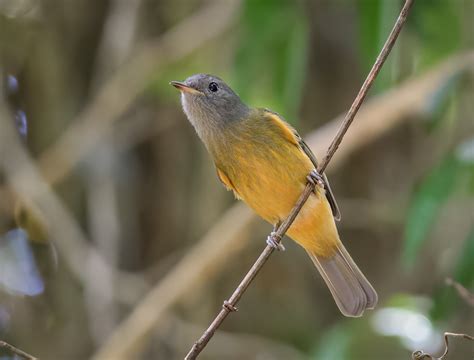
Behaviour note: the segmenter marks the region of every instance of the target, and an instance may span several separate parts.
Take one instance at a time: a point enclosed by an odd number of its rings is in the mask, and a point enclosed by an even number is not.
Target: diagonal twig
[[[409,10],[413,4],[414,0],[406,0],[398,18],[389,36],[347,114],[338,132],[327,151],[326,155],[317,170],[322,175],[332,157],[336,151],[359,109],[377,75],[392,49],[401,30],[406,21]],[[213,335],[225,319],[229,313],[237,310],[236,305],[260,270],[274,251],[273,247],[267,245],[259,257],[228,300],[224,301],[224,305],[219,313],[211,324],[202,335],[194,344],[186,356],[184,360],[191,360],[196,358],[209,342]],[[279,243],[305,203],[308,198],[315,187],[314,182],[308,182],[303,192],[287,218],[286,218],[273,235],[274,240]]]
[[[37,358],[35,356],[31,355],[20,349],[4,341],[0,340],[0,348],[4,348],[17,356],[14,357],[18,356],[23,359],[30,360],[37,360]]]

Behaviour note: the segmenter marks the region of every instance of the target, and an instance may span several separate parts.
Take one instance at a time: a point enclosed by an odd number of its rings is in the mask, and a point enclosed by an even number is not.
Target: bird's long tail
[[[377,293],[352,259],[347,251],[340,242],[334,257],[326,258],[317,255],[307,250],[310,257],[326,283],[336,303],[340,310],[345,316],[354,317],[358,317],[362,315],[365,309],[372,309],[376,306],[378,299]]]

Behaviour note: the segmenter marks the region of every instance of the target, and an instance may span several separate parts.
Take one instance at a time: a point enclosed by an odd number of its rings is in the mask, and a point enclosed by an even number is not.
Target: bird
[[[317,159],[297,131],[276,112],[263,108],[252,108],[246,105],[234,91],[219,77],[207,74],[195,74],[182,81],[171,81],[170,84],[180,90],[182,107],[184,112],[213,159],[218,177],[225,187],[234,193],[235,197],[243,201],[261,217],[276,228],[289,214],[306,186],[308,179],[313,179],[317,185],[288,230],[287,235],[298,244],[304,248],[327,285],[341,313],[349,317],[360,317],[366,309],[374,309],[378,300],[377,293],[353,260],[340,240],[335,221],[340,219],[341,215],[326,175],[317,174]],[[281,245],[270,237],[266,240],[268,244],[277,249],[283,249]]]

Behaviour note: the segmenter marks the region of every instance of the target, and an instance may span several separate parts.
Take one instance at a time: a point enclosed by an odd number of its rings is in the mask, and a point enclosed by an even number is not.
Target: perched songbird
[[[211,75],[198,74],[190,77],[183,82],[174,81],[170,83],[180,90],[182,105],[185,113],[214,160],[218,177],[228,190],[232,190],[237,198],[242,200],[264,219],[275,226],[284,220],[289,214],[305,187],[308,174],[312,173],[323,186],[316,186],[315,192],[309,198],[286,234],[303,247],[307,252],[327,284],[340,310],[344,315],[354,317],[361,316],[365,309],[373,309],[377,302],[377,294],[350,256],[340,241],[335,222],[341,216],[325,175],[318,177],[314,169],[318,167],[316,158],[295,130],[276,113],[266,109],[253,109],[245,105],[234,91],[219,78]],[[270,239],[267,243],[277,247]]]

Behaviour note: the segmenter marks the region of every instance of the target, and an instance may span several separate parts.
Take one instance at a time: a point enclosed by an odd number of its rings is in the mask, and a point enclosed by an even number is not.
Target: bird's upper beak
[[[204,94],[200,91],[192,87],[187,85],[182,82],[176,81],[171,81],[170,84],[171,85],[175,87],[182,92],[185,92],[193,94],[197,94],[201,95]]]

